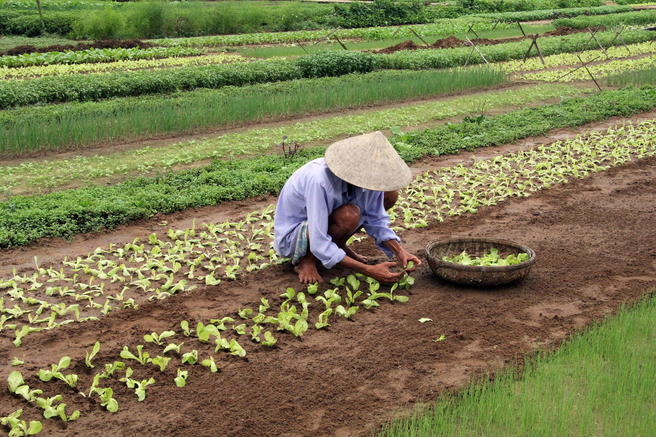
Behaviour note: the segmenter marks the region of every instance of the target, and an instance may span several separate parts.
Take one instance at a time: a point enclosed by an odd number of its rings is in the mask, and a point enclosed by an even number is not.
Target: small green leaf
[[[417,320],[421,323],[432,322],[432,319],[430,318],[421,318]]]

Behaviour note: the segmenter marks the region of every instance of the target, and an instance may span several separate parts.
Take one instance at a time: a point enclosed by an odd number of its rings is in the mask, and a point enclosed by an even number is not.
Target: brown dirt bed
[[[212,374],[201,368],[191,368],[188,386],[179,390],[172,383],[175,366],[162,375],[152,370],[158,383],[149,389],[147,401],[141,403],[117,383],[113,385],[122,408],[115,416],[101,411],[95,403],[82,401],[58,384],[33,383],[53,395],[59,389],[73,406],[82,410],[82,418],[65,430],[54,421],[47,421],[45,436],[89,436],[102,429],[105,436],[153,435],[236,436],[347,436],[367,434],[391,417],[401,414],[416,404],[432,400],[445,391],[460,388],[474,376],[513,363],[537,348],[555,346],[572,332],[616,310],[621,303],[634,301],[656,285],[656,236],[647,230],[656,228],[656,158],[650,158],[494,207],[481,209],[478,214],[453,218],[425,229],[402,234],[410,249],[420,252],[427,241],[452,236],[473,235],[506,238],[522,242],[537,250],[538,262],[527,281],[514,286],[492,290],[462,289],[433,279],[424,266],[418,273],[409,304],[384,305],[379,310],[356,315],[354,322],[339,321],[326,331],[312,331],[301,341],[279,335],[280,347],[275,350],[249,349],[248,360],[220,358],[221,373]],[[229,313],[264,296],[273,297],[287,286],[296,286],[294,275],[284,266],[257,273],[247,279],[144,305],[140,310],[115,313],[98,322],[65,327],[50,335],[33,334],[22,348],[14,349],[4,338],[0,344],[0,354],[7,359],[15,355],[28,358],[24,373],[44,367],[66,353],[78,361],[97,338],[103,342],[100,363],[116,355],[124,344],[138,344],[146,331],[170,328],[181,319],[203,319]],[[2,412],[25,406],[27,418],[35,418],[36,411],[3,392],[0,402]],[[361,243],[360,251],[375,254],[370,243]],[[430,341],[443,333],[448,338],[439,344]],[[433,323],[418,324],[419,317],[433,318]],[[5,363],[1,373],[4,378],[10,369]],[[86,374],[80,365],[75,369],[81,376]]]
[[[88,43],[83,43],[59,45],[52,45],[38,48],[32,45],[26,45],[18,46],[0,53],[0,55],[17,55],[29,53],[40,53],[66,51],[77,51],[86,50],[94,48],[98,49],[115,48],[146,48],[155,47],[156,45],[152,43],[143,41],[136,39],[131,39],[129,40],[100,40]]]

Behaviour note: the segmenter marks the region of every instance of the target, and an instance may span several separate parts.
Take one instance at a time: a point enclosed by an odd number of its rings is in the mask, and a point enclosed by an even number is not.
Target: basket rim
[[[471,237],[458,237],[448,239],[429,242],[425,248],[427,258],[434,264],[434,268],[447,267],[453,269],[464,271],[490,273],[496,273],[507,272],[524,269],[530,267],[535,263],[536,257],[535,251],[528,246],[506,239]],[[520,250],[529,255],[529,259],[521,263],[509,266],[471,266],[448,262],[436,257],[432,255],[432,249],[437,246],[463,242],[478,242],[508,245]]]

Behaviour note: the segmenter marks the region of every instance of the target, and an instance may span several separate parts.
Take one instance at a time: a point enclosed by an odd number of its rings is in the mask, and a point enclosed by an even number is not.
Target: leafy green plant
[[[135,394],[137,395],[137,399],[141,402],[145,400],[146,396],[146,390],[148,386],[156,383],[154,378],[145,379],[140,381],[132,378],[133,372],[131,367],[126,368],[125,377],[121,378],[120,380],[126,383],[127,387],[134,390]]]
[[[67,404],[63,402],[63,395],[54,395],[56,396],[44,398],[37,397],[35,401],[37,405],[43,410],[43,415],[46,419],[58,417],[64,422],[75,421],[80,417],[80,410],[75,410],[69,415],[65,412]]]
[[[443,261],[458,264],[474,266],[507,266],[519,264],[528,260],[530,256],[526,253],[510,254],[504,257],[502,256],[497,248],[491,248],[488,252],[478,257],[472,257],[467,251],[463,251],[459,254],[450,257],[448,256],[443,256]]]
[[[156,344],[161,346],[163,344],[163,340],[174,336],[175,332],[170,330],[168,331],[164,331],[159,334],[155,332],[148,334],[144,335],[144,341]]]
[[[188,371],[177,368],[177,375],[174,379],[174,381],[177,387],[184,387],[186,384],[188,376]]]
[[[44,392],[38,389],[31,389],[25,382],[22,375],[20,371],[13,371],[9,373],[7,380],[9,392],[17,395],[22,397],[29,402],[34,402],[38,396]]]
[[[101,404],[108,411],[114,413],[119,410],[119,405],[117,400],[113,396],[113,389],[108,387],[106,388],[95,388],[94,392],[99,396]]]
[[[41,381],[47,382],[53,379],[53,378],[58,379],[64,382],[71,387],[77,386],[78,376],[75,374],[64,375],[63,371],[69,367],[71,363],[70,357],[64,355],[57,364],[52,364],[50,369],[40,369],[38,372],[38,376]]]
[[[181,362],[184,364],[190,364],[192,365],[197,363],[198,361],[198,351],[194,349],[193,351],[187,352],[182,355]]]
[[[164,371],[168,365],[171,360],[171,357],[157,356],[151,359],[150,358],[150,363],[151,363],[159,368],[160,372],[164,372]]]
[[[143,345],[137,345],[136,347],[137,355],[133,354],[129,349],[128,346],[124,346],[120,353],[120,357],[124,359],[131,359],[136,361],[143,365],[145,365],[149,362],[150,358],[150,353],[143,351]]]
[[[205,367],[208,367],[210,371],[214,373],[218,372],[218,368],[213,357],[214,356],[209,356],[208,358],[201,361],[201,365]]]
[[[9,428],[8,437],[20,437],[39,434],[42,430],[42,422],[33,420],[28,423],[24,420],[20,419],[23,411],[21,408],[4,417],[0,417],[0,424],[8,428]]]
[[[96,341],[92,347],[91,351],[86,352],[85,357],[85,363],[88,368],[94,368],[94,364],[93,366],[92,361],[93,360],[100,350],[101,345],[99,341]]]

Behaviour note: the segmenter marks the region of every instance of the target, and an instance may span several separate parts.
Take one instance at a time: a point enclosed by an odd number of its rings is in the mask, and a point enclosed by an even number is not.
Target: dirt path
[[[413,250],[421,251],[427,241],[457,235],[493,236],[522,241],[537,250],[538,262],[525,283],[492,291],[459,288],[433,279],[425,267],[420,270],[408,304],[383,305],[379,310],[356,315],[354,322],[339,321],[326,331],[310,331],[302,341],[280,336],[279,349],[249,351],[248,360],[222,358],[220,374],[212,374],[201,368],[192,368],[188,386],[180,389],[162,379],[173,379],[174,370],[168,369],[165,375],[152,371],[161,382],[149,388],[147,402],[140,403],[117,382],[115,392],[122,409],[116,414],[103,413],[93,402],[72,402],[82,410],[82,418],[68,429],[58,428],[54,421],[48,421],[45,435],[85,436],[97,434],[100,428],[106,436],[152,435],[237,436],[361,436],[415,404],[432,400],[443,391],[463,386],[474,375],[500,368],[538,347],[553,346],[575,330],[617,309],[621,303],[632,301],[656,286],[656,236],[648,230],[656,228],[656,157],[620,167],[527,197],[480,210],[478,214],[458,217],[402,236]],[[272,297],[285,287],[296,285],[293,275],[284,266],[257,273],[245,281],[229,283],[142,306],[141,310],[112,313],[101,321],[61,328],[56,334],[36,335],[18,351],[4,341],[0,345],[0,355],[29,357],[27,371],[33,371],[68,353],[76,359],[99,337],[104,345],[100,360],[116,355],[124,344],[139,344],[144,331],[168,329],[178,320],[210,317],[229,313],[264,296]],[[0,402],[2,412],[23,405],[3,392]],[[431,340],[444,333],[447,340],[435,344]],[[419,317],[431,317],[432,323],[418,324]],[[38,384],[52,395],[54,385]],[[371,244],[363,243],[360,249],[373,253]],[[28,407],[25,413],[33,417],[36,411]]]

